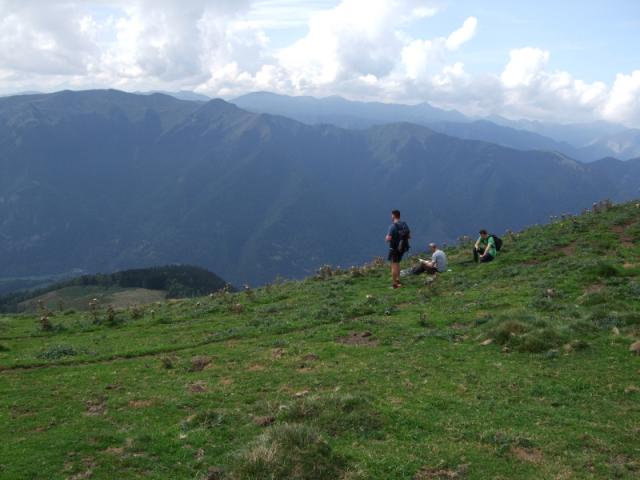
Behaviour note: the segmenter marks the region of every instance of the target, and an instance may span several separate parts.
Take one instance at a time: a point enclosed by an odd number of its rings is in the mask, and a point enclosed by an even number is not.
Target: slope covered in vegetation
[[[199,267],[182,265],[163,266],[128,270],[105,274],[84,275],[76,278],[54,283],[46,287],[34,290],[13,293],[0,296],[0,312],[36,311],[43,309],[64,311],[69,308],[83,310],[88,309],[90,300],[97,298],[100,304],[125,307],[132,305],[168,298],[179,298],[201,296],[225,288],[226,282],[215,274]]]
[[[426,277],[408,277],[402,290],[390,290],[388,268],[380,262],[347,270],[322,269],[315,278],[196,299],[167,301],[128,311],[104,311],[52,316],[45,327],[37,316],[0,316],[0,478],[100,479],[117,478],[339,479],[636,478],[640,475],[640,356],[633,353],[640,335],[640,209],[633,203],[505,236],[503,251],[495,262],[481,266],[469,263],[468,246],[447,249],[451,270],[426,283]]]

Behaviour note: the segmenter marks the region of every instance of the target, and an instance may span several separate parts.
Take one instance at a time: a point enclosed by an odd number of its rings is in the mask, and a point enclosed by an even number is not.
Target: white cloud
[[[279,64],[290,74],[294,88],[302,89],[311,85],[324,85],[338,81],[348,81],[358,77],[372,75],[379,78],[386,76],[393,70],[404,43],[396,30],[404,23],[414,18],[422,18],[429,13],[424,8],[418,8],[418,2],[407,0],[343,0],[339,5],[332,9],[316,13],[310,18],[308,35],[278,53]]]
[[[618,74],[612,88],[607,102],[603,110],[603,114],[606,119],[619,122],[626,122],[640,127],[640,70],[635,70],[630,75]]]
[[[521,86],[529,86],[535,79],[539,78],[549,59],[549,52],[540,49],[526,47],[528,48],[516,49],[510,51],[510,60],[501,75],[501,79],[504,85],[508,88],[513,88]]]
[[[438,10],[435,0],[193,0],[66,0],[62,2],[44,2],[33,0],[0,0],[0,93],[38,89],[114,87],[129,90],[190,89],[213,96],[229,97],[256,90],[269,90],[286,94],[341,95],[356,99],[407,102],[430,101],[436,105],[477,115],[493,113],[509,116],[564,121],[580,121],[601,118],[640,127],[640,70],[619,74],[612,85],[585,82],[565,71],[550,69],[551,51],[532,47],[512,49],[501,73],[474,75],[467,73],[460,54],[478,33],[481,18],[469,17],[458,28],[444,36],[416,35],[415,24],[427,29]],[[280,29],[299,29],[306,24],[306,33],[283,48],[272,47],[269,35]]]
[[[446,41],[446,45],[447,49],[452,50],[456,50],[465,43],[472,39],[475,34],[478,22],[476,17],[470,17],[465,20],[462,27],[451,33],[448,37]]]
[[[566,71],[548,71],[550,52],[535,48],[527,47],[510,51],[510,59],[500,76],[503,99],[499,107],[502,113],[514,116],[524,116],[546,120],[567,121],[578,118],[589,120],[596,119],[599,111],[607,100],[607,86],[601,82],[587,83],[574,77]]]
[[[64,4],[56,8],[43,8],[34,2],[27,0],[21,2],[13,0],[0,1],[0,64],[3,69],[34,74],[55,75],[67,75],[82,74],[86,72],[86,65],[97,52],[89,37],[81,30],[82,20],[77,11],[69,5]]]

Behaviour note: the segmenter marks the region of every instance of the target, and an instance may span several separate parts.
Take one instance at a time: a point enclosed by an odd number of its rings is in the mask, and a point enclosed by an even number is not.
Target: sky
[[[0,0],[0,94],[68,89],[115,88],[128,91],[185,90],[228,99],[253,91],[269,91],[288,95],[341,96],[354,100],[411,103],[426,102],[474,116],[496,115],[567,123],[605,120],[640,129],[640,0],[582,0],[519,2],[503,0],[44,0]]]

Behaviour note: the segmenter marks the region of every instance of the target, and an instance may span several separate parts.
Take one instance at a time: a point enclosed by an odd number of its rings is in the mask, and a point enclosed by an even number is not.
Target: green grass
[[[69,310],[78,310],[82,311],[89,310],[89,304],[94,298],[98,300],[99,305],[106,306],[111,305],[115,308],[126,308],[133,305],[146,304],[159,301],[164,301],[166,297],[166,292],[161,290],[154,290],[139,288],[126,288],[115,286],[110,287],[96,286],[69,286],[52,291],[22,302],[19,305],[20,310],[29,313],[38,312],[40,308],[44,307],[51,311],[58,312]]]
[[[468,247],[448,249],[451,271],[425,285],[425,277],[409,277],[401,290],[390,290],[388,266],[378,264],[297,282],[288,282],[242,293],[158,303],[116,312],[117,321],[109,323],[107,311],[57,313],[50,318],[54,330],[41,331],[37,315],[0,315],[0,478],[96,479],[173,478],[277,479],[584,478],[639,478],[640,472],[640,358],[629,353],[629,345],[640,337],[640,211],[630,204],[526,231],[513,238],[506,236],[503,251],[495,262],[481,266],[469,263]]]

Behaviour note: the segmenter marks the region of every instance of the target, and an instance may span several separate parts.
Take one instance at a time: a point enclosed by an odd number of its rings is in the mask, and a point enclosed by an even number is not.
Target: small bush
[[[160,359],[162,364],[163,368],[168,369],[173,369],[174,367],[173,359],[171,357],[165,356]]]
[[[594,265],[587,267],[586,270],[587,277],[592,278],[608,278],[618,276],[621,274],[619,267],[608,262],[601,261]]]
[[[587,306],[593,306],[607,304],[609,300],[610,295],[604,292],[594,292],[592,293],[587,293],[582,296],[579,300],[582,305]]]
[[[144,314],[143,310],[136,305],[134,305],[130,307],[130,315],[132,320],[136,320],[142,318]]]
[[[562,304],[558,302],[552,297],[541,295],[533,300],[530,305],[534,309],[539,311],[550,312],[561,310],[565,307]]]
[[[222,426],[225,420],[225,416],[223,413],[213,410],[206,410],[208,411],[201,412],[186,420],[182,425],[182,430],[185,431],[192,430],[198,428],[207,429],[207,430]]]
[[[332,436],[345,432],[352,432],[364,436],[378,436],[382,427],[382,422],[379,414],[367,398],[349,394],[333,394],[326,396],[312,396],[304,397],[285,407],[278,413],[277,418],[286,422],[304,422],[311,423]]]
[[[622,320],[623,324],[627,326],[636,325],[640,325],[640,312],[630,312],[626,313],[620,314],[620,319]]]
[[[352,318],[374,314],[376,312],[376,308],[368,301],[364,301],[362,302],[358,302],[351,307],[348,313],[348,317]]]
[[[71,346],[67,345],[56,345],[48,348],[44,350],[38,354],[38,358],[43,359],[49,360],[53,360],[62,358],[66,356],[74,356],[80,354],[77,350]]]
[[[155,319],[154,319],[152,323],[158,325],[165,325],[174,323],[174,321],[171,317],[165,316],[161,316]]]
[[[506,454],[512,447],[529,448],[533,447],[534,445],[533,441],[529,438],[505,432],[498,431],[493,433],[489,432],[481,434],[480,439],[482,442],[493,446],[499,454]]]
[[[611,311],[607,308],[603,307],[592,312],[589,318],[590,322],[597,328],[603,330],[609,330],[615,327],[620,327],[624,326],[624,322],[619,313],[615,311]]]
[[[342,320],[343,316],[341,311],[338,308],[324,305],[318,309],[313,315],[316,320],[320,320],[330,322],[336,322]]]
[[[506,346],[511,350],[522,352],[535,353],[542,353],[561,346],[566,343],[567,337],[567,333],[549,324],[549,322],[532,315],[524,313],[515,313],[509,318],[502,316],[495,321],[491,322],[492,327],[488,332],[488,336],[498,344]]]
[[[566,335],[553,328],[547,328],[532,332],[522,337],[522,340],[515,345],[516,349],[521,352],[536,353],[542,353],[558,347],[562,345],[566,342]]]
[[[316,430],[305,425],[289,424],[282,424],[270,427],[244,450],[236,458],[229,472],[230,479],[237,480],[334,480],[341,478],[346,466],[345,459],[333,452],[331,447]]]
[[[570,324],[570,329],[574,332],[578,334],[591,334],[596,333],[598,329],[590,320],[586,319],[580,319]]]
[[[420,313],[420,315],[418,323],[421,327],[425,328],[429,328],[433,326],[432,322],[430,322],[426,314],[427,313]]]
[[[107,308],[106,313],[106,321],[107,325],[112,326],[116,326],[122,323],[123,323],[123,319],[118,316],[118,313],[110,304]]]
[[[491,336],[498,344],[505,345],[515,336],[526,333],[531,328],[521,321],[513,320],[509,320],[502,323],[491,332]]]
[[[580,351],[588,349],[590,347],[589,343],[584,340],[573,340],[568,344],[567,344],[569,350]]]

